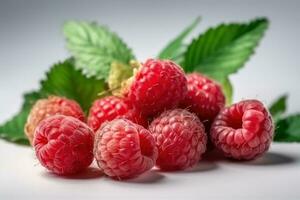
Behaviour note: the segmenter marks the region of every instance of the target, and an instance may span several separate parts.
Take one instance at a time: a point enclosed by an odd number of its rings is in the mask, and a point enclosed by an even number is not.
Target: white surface
[[[202,161],[194,170],[185,172],[162,173],[158,171],[154,170],[143,175],[139,178],[123,182],[115,181],[101,175],[97,168],[92,167],[86,172],[76,176],[67,178],[59,177],[48,172],[38,164],[31,148],[19,146],[0,141],[0,157],[5,159],[1,161],[0,168],[0,200],[13,199],[113,199],[187,199],[191,200],[208,199],[274,199],[300,199],[300,193],[299,189],[300,181],[300,144],[273,144],[271,151],[261,158],[255,161],[249,162],[234,162],[222,159],[210,161]]]
[[[235,88],[235,101],[245,98],[258,98],[269,104],[276,96],[287,92],[291,94],[289,102],[289,112],[295,112],[300,110],[299,69],[300,28],[299,23],[300,15],[299,8],[300,2],[291,0],[284,2],[280,0],[268,1],[214,1],[163,1],[159,0],[143,1],[138,0],[134,1],[70,1],[18,1],[0,1],[0,89],[1,93],[0,104],[0,122],[5,120],[18,110],[22,101],[21,96],[24,92],[38,87],[38,82],[42,77],[51,64],[67,57],[68,53],[64,48],[65,44],[61,29],[63,22],[72,19],[95,20],[101,23],[109,25],[111,29],[119,33],[134,51],[140,61],[156,55],[166,42],[177,34],[198,15],[202,16],[203,20],[194,35],[198,32],[206,29],[221,22],[244,21],[260,16],[266,16],[270,19],[271,25],[256,54],[238,74],[231,77]],[[177,173],[166,173],[152,172],[136,180],[129,182],[116,182],[100,176],[98,172],[91,170],[88,177],[83,175],[72,178],[62,178],[51,175],[41,168],[34,156],[31,148],[14,145],[0,140],[0,199],[90,199],[109,199],[108,197],[127,199],[158,199],[158,197],[173,199],[300,199],[300,170],[300,144],[275,144],[269,154],[262,159],[253,163],[238,163],[223,161],[202,163],[195,172]]]

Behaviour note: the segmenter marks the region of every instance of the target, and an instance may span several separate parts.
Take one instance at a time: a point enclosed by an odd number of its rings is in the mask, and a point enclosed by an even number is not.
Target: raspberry
[[[112,120],[119,117],[126,118],[136,123],[141,125],[146,126],[147,122],[145,118],[136,109],[132,109],[130,105],[124,102],[124,100],[120,98],[113,96],[109,96],[97,100],[95,101],[90,109],[88,118],[87,122],[90,127],[95,131],[97,131],[100,127],[103,122]]]
[[[125,179],[134,177],[150,169],[154,166],[157,156],[157,149],[153,138],[149,131],[141,126],[134,123],[126,119],[116,119],[112,121],[104,123],[96,133],[95,137],[94,154],[98,164],[105,174],[116,179]]]
[[[24,130],[31,144],[33,143],[33,140],[35,129],[40,122],[41,121],[47,117],[53,115],[58,114],[75,117],[76,118],[82,121],[84,121],[84,113],[78,103],[73,100],[68,99],[63,97],[54,96],[50,96],[46,99],[41,99],[36,102],[32,108],[28,116],[25,126]]]
[[[216,118],[212,125],[211,132],[211,137],[212,141],[216,147],[220,150],[228,157],[240,160],[250,160],[262,155],[263,153],[267,151],[269,147],[272,140],[273,134],[273,124],[272,119],[268,111],[260,101],[256,100],[245,100],[223,109]]]
[[[59,175],[73,174],[78,172],[84,169],[90,165],[93,159],[93,147],[94,135],[91,129],[84,123],[77,119],[73,117],[61,115],[55,115],[47,118],[40,122],[35,131],[34,146],[37,158],[44,167],[53,172]]]
[[[196,73],[186,75],[187,81],[188,92],[185,99],[182,101],[181,106],[182,108],[186,108],[197,115],[204,124],[207,131],[210,129],[210,125],[219,112],[225,105],[225,98],[221,88],[217,83],[202,74]]]
[[[194,166],[201,159],[201,155],[205,152],[206,148],[207,137],[203,125],[196,115],[182,109],[175,109],[173,110],[165,111],[150,124],[149,129],[153,135],[157,145],[159,154],[158,157],[156,165],[163,170],[179,170]]]
[[[180,66],[171,61],[166,60],[162,61],[160,60],[148,59],[138,70],[129,86],[124,95],[129,102],[130,102],[147,116],[153,116],[158,114],[163,111],[168,109],[175,108],[179,103],[185,96],[187,92],[187,81],[185,77],[184,73]]]

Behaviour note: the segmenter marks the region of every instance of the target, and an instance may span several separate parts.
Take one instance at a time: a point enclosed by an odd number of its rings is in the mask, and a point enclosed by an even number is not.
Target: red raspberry
[[[154,166],[157,156],[157,149],[153,138],[149,131],[141,126],[125,119],[116,119],[112,121],[104,123],[96,133],[95,137],[94,154],[99,167],[103,170],[106,175],[116,179],[125,179],[134,177],[150,169]]]
[[[171,61],[165,60],[165,61],[150,59],[148,59],[140,68],[134,77],[127,91],[125,91],[125,95],[128,101],[130,102],[147,116],[153,116],[158,114],[163,111],[168,109],[175,108],[179,103],[185,96],[187,92],[187,81],[185,77],[184,73],[180,66]]]
[[[124,100],[120,98],[113,96],[109,96],[97,100],[95,101],[90,109],[88,118],[87,122],[90,127],[95,131],[96,131],[100,128],[101,124],[105,122],[106,121],[110,121],[116,118],[123,117],[121,118],[126,118],[138,124],[145,126],[147,125],[147,122],[145,118],[136,109],[132,109],[130,105],[124,102]]]
[[[35,129],[41,121],[47,117],[57,114],[65,115],[74,117],[82,121],[84,121],[84,113],[78,103],[73,100],[68,99],[63,97],[54,96],[50,96],[46,99],[41,99],[36,102],[32,108],[28,116],[25,126],[24,130],[31,144],[33,143],[33,140]]]
[[[181,107],[186,108],[197,115],[204,124],[206,128],[206,130],[210,130],[210,125],[219,112],[225,105],[225,98],[221,88],[218,83],[201,74],[197,73],[194,73],[186,75],[187,81],[188,92],[185,99],[182,102]]]
[[[158,148],[159,154],[156,165],[163,170],[176,170],[185,169],[194,166],[201,159],[201,155],[205,152],[206,148],[207,138],[203,125],[200,121],[197,116],[185,110],[181,109],[175,109],[173,110],[165,111],[150,124],[149,129],[153,135],[155,139]]]
[[[69,116],[59,115],[56,115],[49,117],[40,122],[35,131],[34,146],[37,158],[44,167],[53,172],[59,175],[73,174],[78,172],[84,169],[90,165],[93,159],[93,133],[91,129],[84,123],[77,119]]]
[[[272,119],[268,111],[260,101],[256,100],[245,100],[223,109],[216,118],[212,125],[211,132],[211,139],[215,146],[223,152],[225,156],[240,160],[250,160],[262,155],[263,153],[267,151],[271,143],[273,135],[273,124]]]

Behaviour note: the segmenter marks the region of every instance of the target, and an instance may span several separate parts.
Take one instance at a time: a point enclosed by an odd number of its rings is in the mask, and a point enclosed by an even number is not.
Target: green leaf
[[[39,99],[46,97],[41,91],[35,91],[28,93],[24,94],[23,99],[24,97],[24,102],[22,106],[22,109],[26,109],[30,110],[34,103]]]
[[[66,61],[53,65],[50,70],[46,75],[46,79],[41,81],[41,90],[25,94],[24,97],[24,102],[20,112],[12,118],[0,126],[0,137],[9,141],[22,144],[29,144],[27,139],[24,133],[24,126],[26,122],[27,118],[32,106],[38,99],[45,98],[50,95],[54,95],[63,96],[72,99],[76,100],[81,106],[86,113],[90,106],[95,99],[98,98],[98,93],[104,92],[102,91],[106,89],[106,86],[103,79],[99,80],[94,77],[87,78],[80,70],[75,69],[73,62],[71,59],[66,60]]]
[[[300,142],[300,114],[295,114],[279,120],[276,125],[274,141],[285,142]]]
[[[274,141],[283,142],[300,142],[300,114],[296,114],[288,116],[284,118],[282,116],[285,112],[287,108],[287,100],[288,96],[286,95],[282,95],[276,100],[272,103],[269,109],[269,110],[272,115],[276,125]]]
[[[26,122],[29,111],[30,110],[23,110],[2,125],[0,127],[0,137],[6,140],[17,143],[24,144],[28,144],[28,141],[25,135],[24,134],[24,126]]]
[[[9,120],[0,126],[0,138],[2,138],[9,141],[21,144],[25,144],[28,145],[29,143],[24,133],[24,126],[26,122],[27,118],[28,115],[33,104],[40,98],[41,98],[41,94],[37,92],[32,92],[24,95],[24,102],[21,111]]]
[[[211,28],[203,34],[202,34],[197,38],[192,41],[187,50],[182,64],[186,72],[198,71],[211,77],[217,80],[222,80],[230,74],[234,73],[241,68],[253,53],[255,48],[258,44],[268,26],[268,20],[264,18],[254,20],[246,24],[238,23],[226,24],[222,24],[214,28]]]
[[[87,112],[93,101],[98,97],[98,93],[103,92],[106,88],[106,86],[103,79],[97,79],[94,77],[87,78],[80,70],[75,69],[72,60],[66,60],[66,61],[54,65],[46,75],[46,79],[41,82],[41,90],[43,94],[50,95],[54,95],[63,96],[68,98],[73,99],[79,103],[85,112]]]
[[[114,33],[108,30],[108,28],[103,26],[97,25],[96,23],[80,22],[70,21],[72,22],[67,22],[64,26],[64,34],[67,40],[67,47],[75,59],[75,63],[77,68],[82,70],[88,77],[93,76],[97,77],[99,79],[107,79],[110,69],[111,63],[115,61],[126,64],[128,64],[131,59],[134,59],[134,56],[132,52],[122,40]]]
[[[199,23],[200,21],[200,17],[198,17],[188,26],[174,39],[168,43],[164,49],[159,53],[158,58],[163,59],[169,59],[174,61],[178,63],[182,61],[183,55],[183,54],[186,50],[186,45],[183,44],[184,39],[186,38]]]
[[[281,96],[273,102],[269,108],[269,110],[271,114],[273,117],[274,121],[275,121],[279,120],[282,115],[286,110],[287,106],[286,104],[287,98],[289,96],[285,95],[283,95]]]
[[[233,97],[233,87],[228,77],[225,78],[220,81],[220,83],[222,87],[222,89],[226,99],[226,105],[230,105],[232,103]]]

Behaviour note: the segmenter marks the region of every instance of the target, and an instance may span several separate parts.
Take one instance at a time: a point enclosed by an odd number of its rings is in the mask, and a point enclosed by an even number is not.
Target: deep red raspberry
[[[50,96],[46,99],[41,99],[36,102],[32,108],[29,115],[28,116],[27,121],[25,125],[25,132],[31,144],[33,143],[33,141],[34,133],[35,129],[40,122],[41,121],[47,117],[57,114],[65,115],[74,117],[82,121],[84,121],[84,113],[78,103],[73,100],[68,99],[63,97],[54,96]]]
[[[139,69],[135,75],[129,87],[125,92],[125,96],[129,102],[130,102],[147,116],[152,116],[156,115],[165,110],[170,109],[176,107],[179,103],[185,96],[187,92],[187,81],[185,77],[184,73],[180,66],[171,61],[165,60],[165,61],[150,59],[148,59]]]
[[[163,113],[152,122],[149,127],[150,132],[152,133],[156,142],[158,148],[159,154],[156,165],[163,170],[176,170],[185,169],[194,166],[201,159],[201,155],[205,152],[206,148],[207,138],[203,125],[200,121],[196,115],[182,109],[177,109],[173,110],[170,110]]]
[[[216,118],[212,125],[211,132],[211,139],[215,146],[225,154],[225,156],[240,160],[250,160],[262,155],[263,153],[267,151],[271,143],[273,135],[273,124],[272,119],[268,111],[260,101],[256,100],[245,100],[223,109]]]
[[[147,126],[147,120],[142,116],[141,112],[139,112],[127,103],[122,99],[118,97],[113,96],[109,96],[97,100],[95,101],[90,109],[88,118],[87,122],[90,127],[95,131],[96,131],[100,128],[101,124],[105,122],[106,121],[110,121],[116,118],[120,118],[120,117],[128,119],[134,122],[143,126]]]
[[[185,99],[182,102],[181,107],[186,108],[197,115],[204,124],[208,132],[212,122],[219,112],[225,105],[225,98],[221,88],[218,83],[207,77],[201,74],[197,73],[194,73],[186,75],[187,81],[188,92]]]
[[[37,158],[44,167],[53,172],[59,175],[73,174],[78,172],[84,169],[90,165],[93,159],[93,147],[94,135],[92,131],[86,124],[75,118],[69,116],[57,115],[49,117],[40,122],[35,131],[34,146]]]
[[[125,179],[132,178],[150,169],[154,166],[157,156],[157,149],[153,138],[149,131],[141,126],[134,123],[126,119],[116,119],[112,121],[104,123],[96,133],[95,137],[94,154],[98,164],[105,174],[116,179]]]

